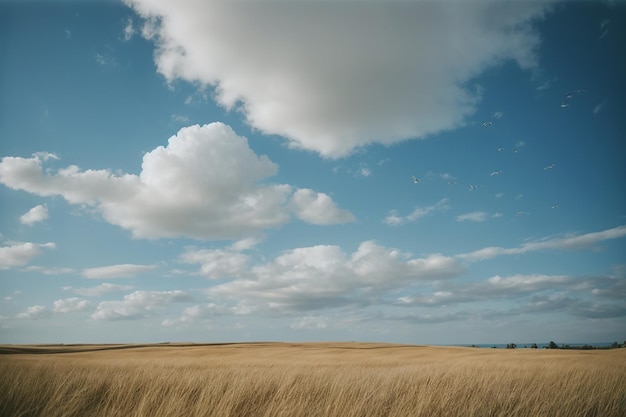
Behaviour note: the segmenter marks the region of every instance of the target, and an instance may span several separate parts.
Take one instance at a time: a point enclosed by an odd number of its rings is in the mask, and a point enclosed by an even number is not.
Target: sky
[[[0,5],[0,343],[96,343],[284,341],[371,341],[423,344],[622,342],[626,336],[626,125],[623,102],[626,89],[626,3],[619,1],[320,1],[316,0],[202,1],[198,0],[24,1],[1,0]]]

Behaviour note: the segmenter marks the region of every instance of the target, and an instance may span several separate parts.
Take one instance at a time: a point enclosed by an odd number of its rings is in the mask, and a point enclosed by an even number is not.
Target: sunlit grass
[[[67,350],[73,353],[0,354],[0,416],[139,416],[162,417],[168,416],[273,417],[324,416],[351,417],[408,416],[449,416],[482,417],[492,416],[617,417],[626,415],[626,349],[599,351],[558,351],[519,349],[515,350],[408,346],[348,343],[339,344],[312,343],[308,344],[247,344],[216,346],[188,346],[172,345],[133,347],[127,349],[78,352],[92,347],[48,347],[44,349]]]

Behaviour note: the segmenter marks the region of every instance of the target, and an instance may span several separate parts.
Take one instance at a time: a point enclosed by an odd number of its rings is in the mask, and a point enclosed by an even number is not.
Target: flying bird
[[[518,151],[518,149],[517,148],[513,148],[512,151],[512,152],[517,153]]]
[[[414,176],[411,176],[411,180],[412,179],[414,184],[418,184],[420,181],[419,179]]]
[[[501,174],[503,172],[499,170],[498,171],[494,171],[490,173],[490,176],[496,176]]]
[[[561,104],[561,107],[564,108],[569,106],[571,100],[574,96],[576,94],[585,92],[585,90],[579,89],[578,90],[574,90],[567,93],[564,98]]]
[[[487,122],[483,122],[482,125],[484,127],[488,127],[493,125],[493,122],[489,121],[485,121]]]
[[[544,170],[550,170],[554,168],[555,166],[555,164],[551,164],[549,165],[545,167],[544,166]]]
[[[497,148],[497,151],[501,152],[505,150],[506,149],[502,147],[498,147],[500,148]]]
[[[470,190],[474,190],[479,188],[479,186],[478,185],[468,184],[469,191]]]
[[[557,205],[552,205],[551,208],[553,209],[557,209],[560,207]]]
[[[515,216],[517,217],[529,214],[528,212],[523,211],[519,211],[517,212],[516,212]]]

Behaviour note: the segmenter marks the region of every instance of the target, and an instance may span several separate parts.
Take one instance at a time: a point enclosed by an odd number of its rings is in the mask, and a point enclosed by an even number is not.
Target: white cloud
[[[37,272],[46,275],[61,275],[72,274],[76,271],[74,269],[66,267],[52,267],[32,266],[28,266],[24,268],[23,267],[22,271],[29,272]]]
[[[314,151],[331,158],[346,156],[357,147],[376,142],[388,144],[412,138],[419,138],[461,126],[467,116],[473,113],[481,95],[468,82],[483,71],[511,59],[524,69],[536,66],[535,50],[539,45],[539,37],[530,22],[545,13],[545,2],[502,2],[495,0],[472,2],[373,1],[359,2],[202,1],[198,0],[125,0],[146,22],[142,33],[156,44],[155,61],[159,72],[171,81],[178,79],[215,87],[215,99],[225,107],[242,111],[250,125],[264,133],[281,135],[289,140],[290,146]]]
[[[9,246],[0,246],[0,269],[6,269],[27,264],[32,259],[42,254],[43,249],[53,249],[57,246],[51,242],[43,244],[39,244],[30,242],[7,242]]]
[[[49,313],[48,309],[44,306],[40,305],[34,305],[36,306],[31,306],[27,308],[24,312],[17,314],[15,317],[19,319],[37,319],[42,318],[48,315]]]
[[[46,205],[39,205],[30,209],[30,210],[20,217],[20,222],[23,224],[29,225],[46,220],[48,217],[48,210]]]
[[[116,292],[126,291],[131,289],[134,287],[127,285],[121,285],[109,283],[103,283],[97,286],[88,288],[76,288],[76,289],[69,287],[63,288],[67,290],[83,296],[96,297],[104,295],[109,293]]]
[[[83,269],[81,273],[82,276],[89,279],[101,279],[124,278],[133,277],[136,275],[153,270],[157,267],[153,265],[120,264],[119,265],[114,265]]]
[[[490,278],[485,281],[466,284],[443,285],[437,290],[430,294],[422,294],[398,297],[395,303],[397,305],[419,305],[423,306],[448,305],[471,302],[500,300],[504,297],[511,299],[525,297],[531,294],[537,294],[542,291],[552,291],[559,288],[566,289],[575,287],[577,281],[570,277],[557,275],[532,274],[528,275],[519,274],[503,277],[497,275]]]
[[[187,237],[199,239],[235,239],[255,234],[263,229],[281,226],[290,220],[290,209],[294,209],[298,218],[320,224],[350,221],[354,218],[349,212],[338,209],[333,201],[325,194],[306,189],[297,191],[291,203],[287,204],[294,187],[285,184],[273,185],[264,183],[265,179],[277,173],[277,166],[265,156],[258,156],[249,147],[246,139],[235,134],[230,127],[219,123],[186,127],[170,138],[166,147],[160,146],[144,155],[141,174],[112,174],[109,170],[84,170],[72,165],[54,172],[43,168],[43,162],[48,158],[35,154],[32,158],[4,157],[0,163],[0,182],[10,188],[22,190],[42,196],[62,195],[69,203],[95,207],[107,222],[131,231],[136,238]]]
[[[237,277],[247,270],[248,256],[244,254],[231,250],[213,249],[204,249],[198,250],[192,249],[182,254],[179,258],[181,262],[189,264],[201,264],[200,273],[204,276],[211,279],[230,278]]]
[[[596,115],[600,113],[604,107],[606,103],[606,100],[603,101],[595,106],[593,110],[593,114]]]
[[[457,255],[458,258],[470,261],[476,261],[485,260],[504,255],[514,255],[543,250],[564,250],[578,249],[590,247],[601,241],[620,238],[626,236],[626,226],[620,226],[615,228],[609,229],[599,232],[595,232],[558,238],[554,238],[531,242],[526,243],[514,248],[488,247],[471,252]]]
[[[328,317],[307,315],[307,316],[302,317],[290,325],[291,328],[297,330],[317,330],[326,328],[328,324]]]
[[[394,226],[402,224],[408,221],[413,222],[433,212],[447,210],[449,207],[447,203],[448,200],[445,198],[430,206],[422,207],[416,207],[411,213],[406,216],[398,216],[396,210],[392,210],[388,216],[384,219],[384,223]]]
[[[206,291],[210,297],[230,299],[237,303],[234,309],[242,314],[251,314],[259,310],[270,311],[308,311],[331,307],[369,304],[388,291],[396,290],[418,280],[430,281],[449,278],[457,276],[463,272],[461,265],[453,259],[439,254],[434,254],[421,258],[413,258],[396,250],[378,245],[372,241],[364,241],[354,253],[346,253],[340,247],[332,245],[320,245],[289,250],[267,263],[251,267],[248,272],[238,279],[212,287]]]
[[[57,313],[69,313],[79,311],[83,311],[89,307],[89,302],[76,297],[70,298],[57,300],[53,302],[53,311]]]
[[[127,41],[131,40],[132,38],[136,33],[133,20],[131,17],[127,17],[126,23],[123,30],[123,38],[126,42]]]
[[[144,317],[155,310],[175,302],[187,302],[193,299],[185,292],[178,290],[172,291],[136,291],[125,296],[122,301],[104,301],[99,303],[96,310],[90,317],[95,320],[116,320],[135,319]]]
[[[162,322],[162,325],[167,326],[173,326],[195,322],[214,318],[223,314],[225,310],[213,303],[210,303],[205,305],[196,305],[185,308],[181,317],[177,319],[167,319]]]
[[[299,189],[293,194],[290,205],[295,214],[299,219],[312,224],[323,225],[352,222],[356,220],[353,214],[346,210],[339,209],[333,201],[328,195],[308,189]]]
[[[462,221],[483,222],[487,219],[487,215],[488,216],[486,212],[478,211],[474,211],[476,212],[471,212],[467,213],[457,216],[457,221],[461,222]]]

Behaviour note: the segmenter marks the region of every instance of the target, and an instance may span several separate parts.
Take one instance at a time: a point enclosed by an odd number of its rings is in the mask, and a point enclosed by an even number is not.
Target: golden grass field
[[[152,345],[59,345],[37,346],[9,345],[0,346],[0,416],[42,416],[163,417],[167,416],[272,417],[325,416],[348,417],[417,416],[432,417],[512,417],[516,416],[549,417],[626,417],[626,349],[579,351],[571,350],[489,349],[361,343],[245,343],[216,345],[174,344]]]

